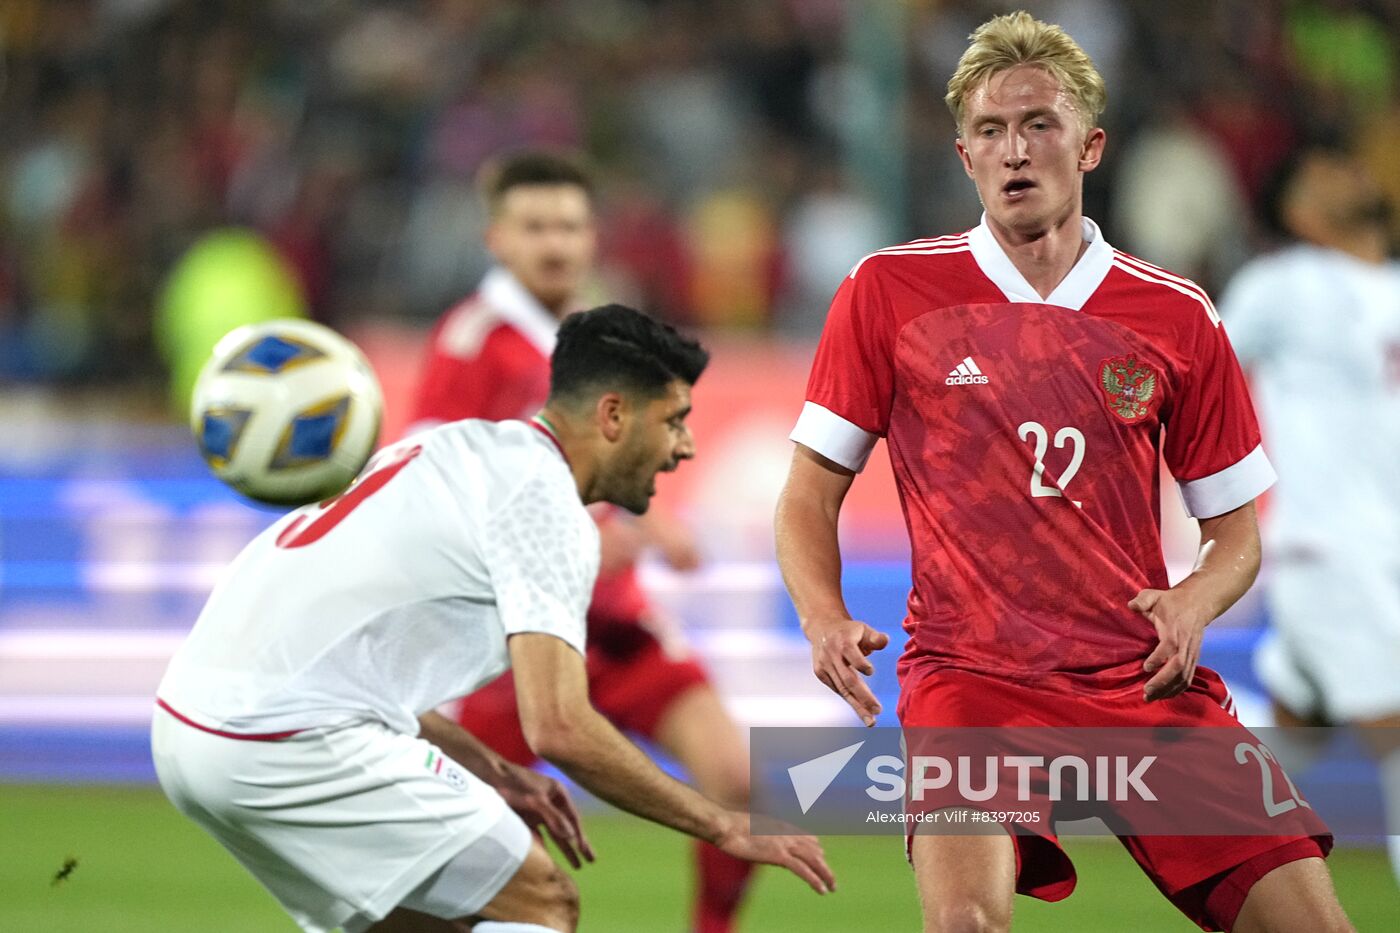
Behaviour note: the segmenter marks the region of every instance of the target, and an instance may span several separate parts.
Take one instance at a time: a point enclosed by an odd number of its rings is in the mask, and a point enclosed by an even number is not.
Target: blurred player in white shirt
[[[590,705],[585,661],[585,614],[598,567],[598,533],[584,505],[603,501],[643,514],[655,492],[655,477],[694,455],[689,428],[690,388],[708,361],[704,349],[636,311],[612,305],[571,318],[560,330],[548,402],[532,422],[461,420],[386,447],[344,495],[288,514],[245,547],[216,589],[159,687],[152,743],[158,778],[171,801],[224,845],[308,931],[574,931],[578,893],[526,825],[543,825],[575,868],[593,856],[568,796],[557,783],[511,764],[433,709],[513,668],[521,725],[533,751],[612,804],[708,841],[733,856],[786,866],[823,892],[833,884],[819,847],[810,837],[751,837],[746,814],[724,809],[662,772]]]
[[[1274,206],[1276,224],[1297,242],[1244,267],[1226,290],[1220,308],[1240,360],[1252,373],[1265,427],[1266,444],[1279,476],[1266,526],[1273,566],[1266,593],[1272,626],[1256,654],[1256,669],[1273,699],[1280,725],[1333,723],[1400,728],[1400,416],[1400,272],[1388,257],[1387,210],[1380,189],[1355,159],[1340,151],[1316,149],[1303,152],[1280,177]],[[1400,750],[1373,733],[1392,821],[1400,816]],[[1390,838],[1392,865],[1400,875],[1400,836]]]

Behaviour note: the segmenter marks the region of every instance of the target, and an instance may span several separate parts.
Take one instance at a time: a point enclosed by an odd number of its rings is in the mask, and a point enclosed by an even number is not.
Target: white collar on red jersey
[[[1040,303],[1080,310],[1106,277],[1112,265],[1113,249],[1104,239],[1097,225],[1087,217],[1082,218],[1083,239],[1089,246],[1067,275],[1048,297],[1042,299],[1012,262],[987,226],[987,218],[984,212],[980,224],[969,232],[968,241],[974,259],[983,273],[1001,290],[1010,303]]]
[[[497,266],[489,270],[483,279],[477,293],[480,300],[497,312],[499,317],[515,327],[546,357],[553,353],[559,322],[506,268]]]

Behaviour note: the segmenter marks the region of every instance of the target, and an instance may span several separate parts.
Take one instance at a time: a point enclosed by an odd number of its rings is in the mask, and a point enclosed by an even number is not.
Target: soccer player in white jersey
[[[1214,727],[1248,739],[1218,675],[1198,665],[1204,628],[1252,585],[1260,558],[1253,499],[1273,482],[1242,374],[1211,301],[1196,284],[1113,248],[1083,210],[1083,179],[1104,156],[1104,83],[1086,54],[1064,31],[1021,12],[993,18],[974,31],[945,96],[958,126],[957,152],[986,210],[981,224],[967,232],[880,250],[856,264],[833,298],[793,440],[798,443],[776,521],[779,558],[820,678],[871,725],[880,708],[863,677],[888,636],[851,617],[842,595],[838,519],[845,496],[879,436],[885,437],[912,540],[913,562],[897,713],[904,728],[1113,726],[1148,731],[1164,725]],[[1141,834],[1118,820],[1122,843],[1165,896],[1202,929],[1248,932],[1350,930],[1323,861],[1333,839],[1325,832],[1201,837]],[[1008,930],[1015,893],[1056,901],[1073,892],[1076,874],[1051,825],[1009,816],[998,835],[911,834],[910,852],[928,932]],[[1161,553],[1158,484],[1161,458],[1171,467],[1206,542],[1187,579],[1170,587]],[[1268,819],[1259,775],[1226,776],[1256,819]],[[1192,776],[1202,796],[1221,793],[1223,781]]]
[[[1400,726],[1400,465],[1400,272],[1388,256],[1387,207],[1379,188],[1353,156],[1333,149],[1311,149],[1294,158],[1276,186],[1272,221],[1295,242],[1242,268],[1224,293],[1221,309],[1242,363],[1252,372],[1261,402],[1266,444],[1280,474],[1265,527],[1272,557],[1266,593],[1271,625],[1256,654],[1256,669],[1273,699],[1277,721],[1283,725],[1330,723],[1386,727],[1365,733],[1376,744],[1390,819],[1400,819],[1400,748],[1379,738]],[[1390,836],[1391,862],[1400,878],[1400,837]]]
[[[559,331],[548,402],[533,422],[459,420],[383,449],[344,495],[288,514],[245,547],[219,584],[160,684],[151,743],[158,776],[172,802],[222,843],[308,931],[573,931],[577,921],[577,891],[526,826],[543,824],[574,867],[593,856],[568,797],[556,783],[510,764],[433,709],[513,668],[521,723],[531,748],[606,801],[714,844],[733,856],[785,866],[823,893],[835,883],[814,838],[749,835],[747,814],[726,810],[661,771],[590,706],[585,665],[585,614],[599,561],[598,532],[584,504],[603,501],[643,514],[655,490],[655,475],[694,455],[689,429],[690,389],[708,360],[702,347],[636,311],[609,306],[569,318]]]

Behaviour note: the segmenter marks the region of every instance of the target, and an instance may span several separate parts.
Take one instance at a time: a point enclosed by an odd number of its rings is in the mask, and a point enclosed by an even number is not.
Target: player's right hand
[[[803,627],[812,646],[813,672],[818,679],[847,702],[867,727],[873,727],[882,708],[863,677],[873,674],[874,668],[868,657],[873,652],[885,648],[889,641],[888,636],[864,623],[847,618],[821,622],[811,621]]]
[[[578,812],[567,790],[559,781],[524,767],[505,761],[495,787],[512,809],[536,832],[547,831],[566,860],[576,870],[582,867],[583,861],[594,862],[596,857],[584,832]]]
[[[748,814],[731,811],[728,829],[715,842],[716,847],[729,855],[749,861],[774,865],[788,869],[802,879],[820,895],[835,891],[835,878],[825,859],[821,845],[815,837],[798,833],[795,829],[792,835],[752,835]]]

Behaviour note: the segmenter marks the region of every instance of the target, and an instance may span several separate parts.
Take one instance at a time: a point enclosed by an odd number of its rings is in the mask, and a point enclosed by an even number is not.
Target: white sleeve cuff
[[[1278,478],[1261,445],[1234,464],[1216,473],[1190,481],[1177,483],[1188,513],[1195,518],[1208,518],[1223,514],[1250,502],[1270,487]]]
[[[804,406],[797,423],[790,435],[790,440],[804,445],[824,457],[855,472],[862,470],[878,438],[873,434],[866,431],[820,405],[807,401]]]

